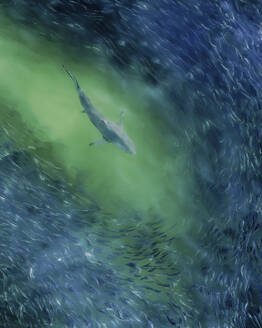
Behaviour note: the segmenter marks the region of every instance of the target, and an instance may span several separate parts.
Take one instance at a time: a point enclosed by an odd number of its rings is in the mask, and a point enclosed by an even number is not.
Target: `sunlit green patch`
[[[103,210],[114,213],[118,216],[133,212],[143,213],[145,219],[159,213],[169,228],[175,224],[177,233],[186,230],[190,220],[190,207],[185,201],[192,187],[192,178],[184,168],[189,158],[187,150],[180,147],[171,131],[167,129],[164,123],[154,115],[145,91],[147,87],[136,78],[122,78],[112,67],[93,57],[80,61],[67,55],[59,46],[23,29],[13,25],[6,19],[1,18],[0,35],[0,70],[1,74],[0,85],[0,98],[18,111],[28,126],[40,140],[53,143],[57,158],[63,168],[67,170],[74,184],[79,181],[83,184],[86,194],[95,199]],[[81,113],[82,108],[79,102],[73,83],[62,69],[61,64],[66,65],[77,77],[81,86],[91,99],[96,108],[110,120],[117,121],[121,111],[125,110],[124,129],[136,145],[137,155],[128,155],[112,144],[107,144],[97,147],[90,147],[89,143],[100,139],[101,135],[91,123],[86,115]],[[159,111],[165,111],[165,101]],[[25,141],[24,147],[31,146]]]

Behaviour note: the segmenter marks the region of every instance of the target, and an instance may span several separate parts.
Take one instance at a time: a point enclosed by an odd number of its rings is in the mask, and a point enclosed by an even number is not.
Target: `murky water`
[[[149,95],[159,92],[148,87],[135,76],[130,77],[121,75],[100,58],[91,57],[78,59],[76,55],[67,56],[65,48],[50,42],[25,28],[17,29],[15,25],[5,18],[1,20],[0,48],[1,46],[0,67],[2,77],[0,83],[0,94],[3,101],[20,113],[25,123],[41,141],[52,142],[58,160],[62,168],[66,169],[74,181],[80,181],[87,194],[95,200],[104,211],[120,215],[135,211],[143,213],[144,217],[152,215],[161,215],[169,225],[174,223],[183,230],[186,216],[190,214],[188,206],[184,204],[184,198],[192,186],[192,178],[185,166],[189,160],[188,149],[180,144],[179,135],[168,129],[160,115],[156,116],[155,111],[152,107]],[[125,111],[124,128],[136,145],[137,152],[135,156],[124,153],[112,144],[107,144],[97,147],[90,147],[88,143],[100,139],[100,134],[85,115],[81,113],[81,106],[72,82],[61,68],[64,63],[77,77],[80,84],[98,110],[111,120],[118,121],[121,110]],[[163,98],[161,111],[166,111],[167,103]],[[30,147],[30,143],[23,146]]]
[[[199,0],[193,3],[186,1],[70,1],[0,0],[1,7],[11,16],[0,14],[0,246],[0,321],[3,327],[124,327],[197,327],[218,328],[262,326],[261,298],[261,188],[261,130],[261,29],[259,25],[262,9],[259,1],[247,4],[242,1],[207,2]],[[137,154],[132,157],[111,144],[90,148],[89,143],[101,139],[100,134],[84,114],[72,82],[62,68],[63,63],[73,72],[97,109],[112,121],[118,121],[121,110],[125,112],[124,128],[136,145]]]
[[[103,56],[97,57],[93,54],[86,58],[66,50],[66,45],[57,44],[39,36],[39,31],[34,32],[17,25],[2,16],[0,28],[0,67],[1,77],[0,82],[1,118],[4,129],[16,145],[14,150],[26,150],[55,178],[55,172],[60,171],[71,187],[71,191],[82,200],[82,206],[89,206],[92,202],[97,203],[101,210],[96,216],[96,224],[76,233],[76,237],[86,257],[95,265],[102,263],[118,271],[118,279],[127,279],[131,295],[151,302],[167,304],[169,299],[178,304],[185,302],[185,293],[179,282],[174,280],[177,262],[176,248],[186,256],[190,256],[192,250],[188,250],[182,241],[192,226],[194,205],[187,201],[195,187],[190,166],[190,149],[180,134],[181,126],[177,129],[171,129],[167,122],[167,114],[162,117],[161,112],[168,112],[168,103],[159,90],[144,84],[138,74],[123,74],[107,63]],[[90,147],[89,143],[101,138],[100,134],[83,112],[74,85],[62,68],[63,63],[76,75],[80,84],[100,112],[112,121],[118,121],[121,110],[125,112],[123,125],[125,130],[135,143],[137,155],[126,154],[112,144],[107,144],[97,147]],[[59,292],[54,292],[54,300],[59,299]],[[87,235],[90,245],[86,246]],[[19,116],[12,115],[14,110]],[[63,242],[58,247],[63,249]],[[32,263],[37,268],[39,264]],[[87,224],[90,217],[86,217]]]

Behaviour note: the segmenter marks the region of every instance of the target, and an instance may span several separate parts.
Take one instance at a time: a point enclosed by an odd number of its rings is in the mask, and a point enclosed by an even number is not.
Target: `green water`
[[[61,47],[20,26],[19,29],[6,18],[1,17],[0,30],[0,70],[1,74],[0,85],[0,100],[19,112],[24,122],[41,141],[52,143],[56,158],[75,184],[80,181],[85,193],[94,199],[105,212],[109,212],[118,216],[135,211],[142,214],[145,219],[158,214],[163,218],[163,226],[169,227],[175,224],[177,233],[185,231],[190,223],[190,207],[185,200],[193,186],[192,179],[185,167],[189,159],[189,150],[181,146],[179,141],[155,112],[148,97],[148,89],[151,94],[159,91],[150,89],[136,76],[123,77],[104,61],[91,56],[80,60],[74,55],[70,55]],[[61,64],[65,64],[77,77],[81,86],[86,92],[97,109],[110,120],[117,121],[121,111],[125,110],[124,129],[135,143],[137,155],[126,154],[112,144],[107,144],[97,147],[90,147],[89,143],[101,138],[100,134],[84,114],[72,82],[62,69]],[[34,151],[33,147],[25,139],[24,147]],[[165,111],[165,101],[159,111]]]

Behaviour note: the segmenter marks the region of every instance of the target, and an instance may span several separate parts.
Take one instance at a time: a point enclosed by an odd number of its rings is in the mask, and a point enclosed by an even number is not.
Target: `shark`
[[[82,89],[79,84],[75,76],[63,65],[62,66],[65,71],[73,81],[81,104],[83,108],[82,112],[87,114],[90,120],[94,126],[98,129],[102,136],[102,138],[97,141],[89,143],[90,146],[98,146],[107,143],[111,143],[115,145],[125,152],[131,154],[136,154],[135,144],[123,129],[123,118],[124,114],[123,110],[120,114],[120,117],[117,123],[109,120],[96,109],[91,102],[89,98]]]

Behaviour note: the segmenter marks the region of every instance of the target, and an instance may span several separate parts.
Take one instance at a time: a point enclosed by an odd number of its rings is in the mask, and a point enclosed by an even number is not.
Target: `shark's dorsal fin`
[[[121,111],[119,121],[118,119],[117,126],[118,124],[121,128],[123,125],[123,118],[125,113],[123,112],[125,111]]]

